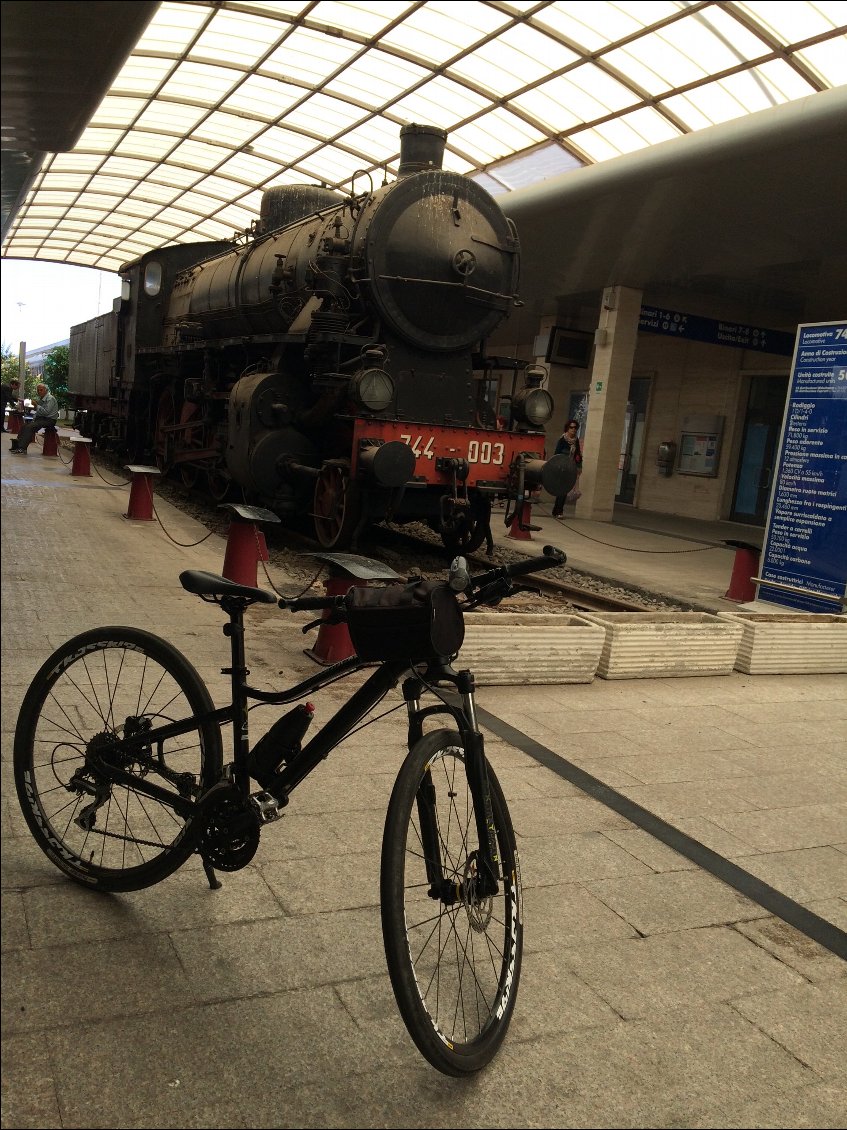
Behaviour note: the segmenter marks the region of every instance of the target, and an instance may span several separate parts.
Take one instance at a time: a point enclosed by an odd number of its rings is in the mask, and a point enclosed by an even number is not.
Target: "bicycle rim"
[[[473,801],[465,771],[465,755],[458,732],[441,731],[425,736],[408,755],[395,784],[386,821],[381,870],[381,898],[383,933],[389,972],[401,1015],[418,1048],[431,1064],[448,1075],[462,1075],[480,1070],[492,1059],[505,1035],[514,1007],[520,973],[522,941],[520,874],[514,835],[502,791],[489,766],[489,786],[499,859],[498,894],[481,900],[474,896],[477,835]],[[439,891],[434,890],[433,875],[441,875]]]
[[[69,641],[43,665],[24,698],[15,733],[14,771],[19,800],[30,830],[46,855],[70,877],[90,887],[113,891],[137,889],[159,881],[181,865],[193,849],[186,821],[169,803],[112,780],[96,765],[103,760],[165,790],[171,797],[195,800],[220,777],[222,762],[221,734],[217,724],[201,723],[186,734],[138,748],[133,755],[121,755],[119,740],[130,733],[182,720],[213,709],[206,687],[193,667],[172,645],[140,629],[104,628],[85,633]]]

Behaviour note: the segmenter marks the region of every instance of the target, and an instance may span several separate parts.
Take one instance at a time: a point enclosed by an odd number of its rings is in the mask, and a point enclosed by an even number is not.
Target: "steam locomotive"
[[[181,475],[188,486],[200,483],[220,502],[236,487],[242,500],[285,514],[309,515],[320,544],[329,550],[356,546],[369,521],[427,521],[451,550],[473,551],[489,538],[492,498],[508,499],[513,509],[544,487],[555,494],[566,492],[572,479],[566,457],[545,458],[544,426],[554,410],[540,371],[485,354],[485,342],[516,302],[520,245],[515,231],[494,200],[475,182],[442,169],[446,133],[428,126],[406,125],[401,131],[401,157],[397,181],[346,196],[314,185],[273,187],[264,193],[259,219],[250,232],[233,241],[174,245],[147,253],[121,270],[123,291],[112,312],[71,329],[69,391],[75,397],[77,427],[100,447]],[[493,370],[511,364],[524,384],[514,395],[506,428],[485,396]]]

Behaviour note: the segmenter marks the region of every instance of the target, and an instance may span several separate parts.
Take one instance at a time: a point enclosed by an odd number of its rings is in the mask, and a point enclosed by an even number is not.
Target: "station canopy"
[[[493,193],[505,192],[847,83],[847,4],[780,2],[499,2],[332,2],[170,2],[160,3],[71,150],[45,154],[8,228],[2,254],[8,257],[70,263],[112,270],[163,244],[228,239],[251,228],[265,188],[292,183],[326,185],[344,192],[374,189],[397,174],[400,126],[414,122],[448,131],[445,168],[474,177]]]

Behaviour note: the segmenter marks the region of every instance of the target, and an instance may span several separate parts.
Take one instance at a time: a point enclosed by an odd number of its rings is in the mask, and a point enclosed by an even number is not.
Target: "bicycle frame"
[[[230,643],[216,700],[193,663],[171,641],[139,627],[113,625],[89,629],[69,639],[42,663],[22,701],[14,736],[13,773],[22,816],[41,851],[61,872],[88,890],[115,893],[145,890],[192,861],[214,891],[223,886],[217,875],[241,870],[262,857],[261,832],[287,814],[292,792],[343,742],[346,764],[321,773],[330,790],[373,770],[377,740],[379,767],[396,769],[386,794],[379,860],[379,912],[387,970],[401,1017],[418,1049],[431,1065],[448,1076],[464,1077],[483,1069],[500,1048],[513,1015],[520,978],[524,936],[518,844],[506,797],[487,756],[477,715],[474,674],[451,665],[461,647],[463,614],[479,605],[494,605],[518,589],[515,578],[563,563],[564,555],[548,546],[543,556],[497,566],[472,578],[462,557],[455,558],[445,583],[414,576],[402,584],[338,594],[282,596],[202,570],[184,570],[179,579],[184,590],[221,608],[220,626]],[[336,664],[252,685],[246,660],[245,613],[254,603],[321,615],[302,630],[346,623],[356,654]],[[337,844],[358,845],[347,815],[328,805],[322,819],[331,865],[359,883],[362,860],[345,864]],[[309,850],[290,877],[298,890],[310,889]],[[250,743],[250,710],[270,706],[263,719]],[[324,696],[320,692],[355,675],[355,680]],[[326,706],[323,720],[308,699]],[[367,805],[370,822],[381,815]]]
[[[247,602],[240,598],[222,598],[221,607],[231,618],[222,630],[231,640],[231,665],[221,671],[230,676],[231,702],[226,706],[173,723],[141,730],[120,740],[121,755],[156,746],[173,737],[203,729],[204,724],[233,725],[232,778],[245,797],[250,795],[248,703],[254,702],[283,706],[294,702],[360,670],[376,667],[367,680],[323,725],[290,761],[284,764],[268,789],[274,814],[288,803],[288,796],[388,693],[410,669],[406,661],[369,662],[353,656],[333,665],[281,692],[263,691],[248,684],[249,671],[246,665],[243,613]],[[497,893],[499,864],[488,785],[483,737],[476,721],[473,675],[469,671],[455,672],[447,660],[428,662],[425,673],[412,675],[404,681],[403,693],[408,715],[408,749],[423,736],[423,720],[437,714],[449,714],[459,729],[465,750],[468,776],[474,802],[479,850],[479,892],[481,896]],[[201,801],[176,794],[109,763],[98,766],[111,779],[172,807],[181,817],[189,819]],[[462,699],[460,706],[442,698],[438,704],[421,707],[420,697],[424,688],[439,682],[453,683]],[[422,800],[418,802],[428,859],[439,861],[441,853],[437,849],[438,831]],[[443,874],[429,874],[433,889],[441,889]]]

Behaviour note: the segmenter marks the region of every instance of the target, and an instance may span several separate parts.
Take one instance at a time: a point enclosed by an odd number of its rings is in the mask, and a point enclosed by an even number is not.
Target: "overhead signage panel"
[[[639,330],[703,343],[740,348],[778,355],[791,356],[794,348],[794,337],[789,333],[722,320],[708,318],[658,307],[641,306]]]

